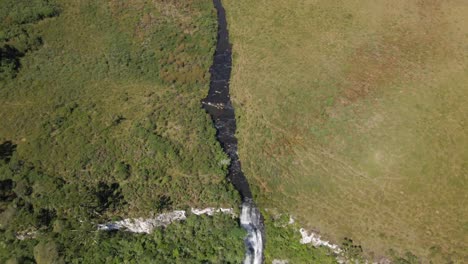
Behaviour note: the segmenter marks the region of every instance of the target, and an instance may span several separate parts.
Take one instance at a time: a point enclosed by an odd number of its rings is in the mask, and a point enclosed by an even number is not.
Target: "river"
[[[209,93],[207,97],[202,100],[203,107],[210,115],[216,128],[217,132],[216,136],[226,154],[228,155],[231,161],[228,171],[228,179],[240,194],[242,199],[242,207],[240,219],[241,226],[249,233],[245,239],[246,249],[244,264],[259,264],[263,262],[263,254],[265,238],[263,218],[259,210],[255,204],[253,198],[248,182],[241,168],[241,163],[238,156],[238,149],[237,138],[235,137],[236,125],[235,112],[230,99],[229,85],[232,67],[232,46],[229,40],[229,35],[225,11],[220,0],[212,0],[217,11],[218,30],[216,50],[214,56],[213,63],[210,69],[211,77]]]

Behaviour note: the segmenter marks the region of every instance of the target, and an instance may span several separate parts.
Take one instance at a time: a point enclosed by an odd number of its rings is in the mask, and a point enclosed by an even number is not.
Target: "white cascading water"
[[[244,264],[261,264],[263,261],[263,243],[262,228],[263,224],[261,219],[261,215],[257,207],[256,208],[252,201],[248,200],[243,202],[242,207],[240,218],[240,224],[248,233],[245,239],[246,249],[246,253],[244,261]]]

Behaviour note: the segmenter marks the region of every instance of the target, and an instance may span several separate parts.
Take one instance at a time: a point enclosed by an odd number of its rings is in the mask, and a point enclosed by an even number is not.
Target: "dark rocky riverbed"
[[[213,0],[218,16],[218,33],[216,50],[214,56],[213,64],[210,69],[211,77],[210,87],[208,95],[202,102],[205,110],[211,115],[214,124],[217,130],[217,138],[224,150],[231,160],[227,176],[230,181],[239,192],[243,200],[241,218],[241,225],[248,232],[248,236],[245,241],[247,250],[244,263],[262,263],[263,259],[264,237],[264,232],[263,219],[258,209],[255,205],[247,179],[242,171],[240,162],[237,151],[238,151],[237,140],[235,136],[236,126],[235,112],[230,99],[229,90],[229,85],[232,67],[232,47],[229,41],[229,36],[225,11],[220,0]]]

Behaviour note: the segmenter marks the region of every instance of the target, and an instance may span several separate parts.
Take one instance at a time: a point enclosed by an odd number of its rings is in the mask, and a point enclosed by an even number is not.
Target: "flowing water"
[[[240,220],[241,226],[249,233],[245,239],[246,247],[246,255],[244,261],[245,264],[258,264],[262,263],[263,259],[264,238],[263,225],[263,221],[262,216],[260,212],[253,202],[249,199],[244,199],[241,212]]]
[[[247,180],[241,169],[241,165],[237,151],[237,140],[235,136],[236,128],[235,112],[230,99],[229,90],[229,84],[232,66],[232,49],[229,39],[225,11],[220,0],[212,0],[217,11],[218,19],[218,29],[217,44],[213,64],[210,69],[211,76],[210,89],[207,97],[202,101],[203,107],[211,116],[214,124],[217,130],[217,138],[231,162],[229,168],[227,176],[229,180],[239,192],[243,200],[240,221],[241,225],[248,233],[245,241],[246,247],[245,264],[258,264],[263,262],[264,236],[264,231],[263,218],[260,212],[254,203],[251,191]]]

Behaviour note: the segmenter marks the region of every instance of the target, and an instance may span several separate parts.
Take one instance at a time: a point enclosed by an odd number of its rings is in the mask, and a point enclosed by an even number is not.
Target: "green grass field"
[[[390,248],[400,256],[409,250],[425,263],[462,263],[468,261],[468,191],[468,105],[468,3],[457,0],[336,1],[306,0],[242,1],[225,1],[235,55],[231,88],[238,117],[239,152],[247,176],[254,188],[262,208],[275,208],[292,214],[307,226],[318,230],[327,237],[338,243],[349,236],[362,245],[369,257],[390,256]]]
[[[216,41],[216,15],[210,0],[177,1],[56,0],[0,0],[0,262],[38,263],[121,262],[125,261],[186,263],[207,261],[214,264],[220,261],[240,262],[243,256],[243,232],[236,220],[229,217],[197,218],[161,231],[152,236],[133,236],[129,234],[105,234],[96,232],[96,224],[122,217],[149,217],[155,213],[193,207],[236,207],[241,203],[237,193],[226,179],[226,156],[217,142],[211,119],[201,107],[200,100],[206,96],[209,83],[209,72]],[[18,240],[15,235],[24,232],[37,232],[34,239]]]
[[[225,179],[225,155],[216,141],[211,119],[201,108],[200,100],[206,96],[216,37],[216,15],[210,0],[175,1],[115,0],[0,0],[0,262],[15,263],[138,262],[201,263],[240,263],[244,252],[242,238],[245,234],[235,219],[225,216],[190,218],[151,235],[96,232],[96,224],[112,219],[148,216],[159,212],[192,207],[236,207],[241,203],[238,194]],[[338,244],[347,236],[362,245],[367,257],[402,255],[409,250],[425,263],[467,263],[468,233],[468,105],[468,5],[462,0],[329,1],[315,0],[225,1],[235,55],[231,88],[238,118],[239,156],[261,208],[291,214],[309,229],[315,229]],[[334,263],[327,250],[299,244],[298,226],[285,226],[284,220],[264,211],[267,237],[265,260],[288,259],[293,263]],[[18,240],[16,234],[35,231],[35,238]]]
[[[96,185],[101,181],[107,183],[118,182],[129,204],[130,212],[147,211],[155,206],[147,203],[162,195],[170,196],[174,206],[189,205],[230,204],[236,195],[219,189],[220,184],[229,189],[229,185],[224,179],[225,171],[220,162],[225,156],[216,141],[210,119],[200,107],[200,101],[208,91],[209,71],[215,40],[216,21],[210,1],[195,1],[185,4],[137,1],[125,3],[118,1],[58,1],[56,5],[59,15],[31,23],[19,25],[17,30],[10,24],[4,25],[7,38],[4,45],[20,46],[23,38],[39,38],[42,43],[21,57],[21,64],[15,78],[3,81],[0,90],[0,141],[13,141],[17,148],[12,161],[23,161],[49,175],[62,177],[66,182]],[[16,34],[20,30],[26,31],[22,36]]]

